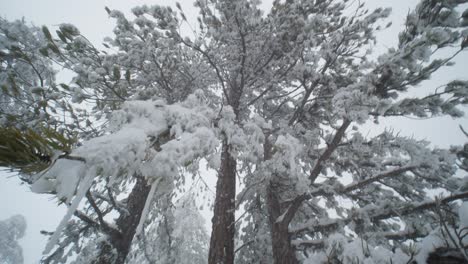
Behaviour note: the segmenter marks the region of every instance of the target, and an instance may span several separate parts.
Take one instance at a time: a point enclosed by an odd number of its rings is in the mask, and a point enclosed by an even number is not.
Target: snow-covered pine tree
[[[389,9],[378,9],[370,13],[361,5],[351,5],[345,1],[275,1],[271,14],[263,17],[256,1],[198,1],[202,36],[192,40],[183,38],[183,43],[202,54],[216,73],[223,94],[225,105],[231,106],[229,129],[220,126],[226,136],[223,149],[229,150],[222,160],[218,182],[210,250],[209,263],[232,263],[232,212],[235,207],[231,196],[234,191],[236,173],[243,174],[246,186],[236,203],[247,201],[247,210],[263,210],[268,216],[274,263],[295,263],[310,254],[308,245],[313,245],[338,229],[340,233],[347,232],[359,237],[364,229],[373,235],[414,225],[426,214],[421,211],[433,208],[436,202],[421,203],[427,199],[427,189],[442,188],[450,192],[456,192],[457,178],[452,177],[455,172],[454,156],[446,150],[430,150],[425,142],[399,137],[387,132],[374,138],[367,139],[356,130],[349,132],[348,128],[364,123],[368,119],[399,115],[410,115],[424,117],[446,114],[456,117],[462,116],[455,106],[466,103],[466,81],[455,81],[447,84],[443,92],[436,91],[421,98],[405,98],[404,93],[426,80],[441,67],[450,65],[451,59],[466,48],[466,18],[459,12],[462,2],[448,2],[439,3],[422,1],[414,12],[409,14],[405,31],[401,32],[398,50],[392,49],[374,61],[369,59],[367,51],[379,26],[378,22],[389,14]],[[452,45],[458,46],[449,57],[433,59],[435,53]],[[444,204],[465,197],[465,192],[440,199]],[[341,217],[331,220],[329,214],[332,209]],[[260,226],[258,222],[251,222],[255,231]],[[383,242],[378,235],[374,246]],[[296,254],[299,248],[306,255]],[[322,216],[326,225],[321,228]],[[388,223],[388,218],[399,223]],[[394,246],[396,238],[388,244]]]
[[[452,59],[468,47],[467,17],[463,0],[423,1],[408,16],[397,46],[375,59],[368,56],[376,32],[390,12],[387,8],[368,12],[363,4],[342,0],[300,0],[274,1],[271,12],[263,14],[256,1],[240,0],[195,1],[200,11],[197,30],[190,36],[182,35],[179,29],[186,19],[181,7],[177,5],[178,10],[156,6],[144,6],[133,9],[134,20],[127,19],[121,12],[108,10],[109,15],[117,19],[116,36],[105,43],[115,51],[99,52],[71,25],[63,25],[54,39],[44,28],[47,47],[42,53],[77,73],[72,83],[63,87],[75,101],[93,100],[96,115],[107,122],[96,138],[86,137],[70,154],[58,156],[47,170],[34,179],[33,190],[54,193],[69,206],[69,211],[52,238],[48,250],[58,241],[63,245],[48,258],[61,261],[69,254],[59,249],[74,244],[76,253],[85,243],[87,262],[124,263],[134,236],[144,229],[146,220],[169,219],[173,211],[164,209],[160,214],[150,208],[172,195],[185,176],[181,169],[198,172],[199,159],[204,158],[218,173],[212,233],[208,259],[209,264],[240,262],[297,263],[407,262],[418,256],[413,249],[418,247],[427,248],[424,243],[408,248],[408,240],[420,241],[439,226],[437,210],[442,205],[456,206],[451,202],[468,197],[467,191],[459,188],[463,181],[456,176],[456,151],[430,148],[429,143],[399,136],[387,131],[375,137],[366,137],[359,132],[359,126],[370,119],[378,120],[391,116],[433,117],[442,115],[463,116],[458,106],[467,103],[468,83],[463,80],[455,80],[434,91],[426,91],[419,98],[408,92],[420,88],[439,68],[453,66]],[[434,189],[443,190],[443,196],[435,200],[429,196]],[[244,207],[244,218],[235,220],[235,210]],[[236,176],[241,179],[242,188],[236,198]],[[242,227],[237,232],[239,244],[235,249],[235,226]],[[116,221],[107,216],[111,211],[120,215]],[[88,199],[84,209],[78,209],[82,198]],[[128,198],[119,200],[114,197],[123,194]],[[177,230],[178,226],[169,227],[165,230]]]
[[[145,56],[138,57],[143,61],[134,61],[139,58],[134,54],[109,55],[94,48],[73,25],[62,24],[57,31],[57,37],[53,37],[46,27],[41,29],[25,25],[24,21],[9,22],[2,20],[4,44],[1,63],[5,68],[5,87],[3,96],[9,100],[4,103],[5,108],[18,110],[2,113],[3,121],[14,120],[10,117],[12,112],[23,118],[2,128],[2,165],[19,171],[22,179],[32,185],[32,190],[39,193],[50,193],[56,195],[59,200],[72,208],[53,236],[47,251],[57,242],[59,246],[42,260],[46,263],[62,263],[75,254],[80,254],[78,262],[91,263],[123,263],[128,253],[145,209],[145,204],[151,203],[151,188],[139,169],[133,174],[128,158],[147,162],[152,156],[150,152],[160,151],[163,144],[190,127],[198,126],[190,131],[198,134],[194,136],[186,135],[186,149],[181,150],[175,145],[168,151],[186,153],[185,157],[178,158],[181,163],[188,166],[190,155],[189,150],[204,151],[214,146],[209,134],[200,125],[207,123],[211,113],[198,106],[203,99],[194,96],[184,104],[171,106],[172,110],[165,109],[166,102],[180,101],[198,88],[190,77],[191,64],[190,54],[185,54],[171,42],[165,44],[172,49],[169,53],[162,43],[165,38],[157,29],[148,33],[146,29],[152,28],[150,24],[144,30],[148,36],[148,41],[156,41],[160,35],[159,51],[154,49],[155,44],[141,39],[130,48],[119,42],[118,30],[116,30],[116,41],[109,40],[109,45],[114,45],[118,49],[160,54],[148,63]],[[37,83],[41,76],[30,74],[39,65],[51,66],[52,62],[76,73],[72,83],[56,85],[52,82],[44,84],[44,93],[55,92],[68,106],[57,114],[45,115],[39,111],[23,106],[37,103],[28,85],[22,84],[12,87],[7,82],[12,77]],[[130,129],[126,133],[137,141],[125,143],[125,136],[121,134],[122,145],[118,146],[116,141],[108,146],[106,140],[88,144],[81,141],[119,130],[129,121],[132,115],[139,120],[152,117],[139,133]],[[70,149],[77,142],[56,132],[67,128],[79,136],[79,144],[86,153],[94,145],[95,159],[87,155],[77,156],[69,155]],[[160,154],[155,161],[164,163],[164,176],[177,174],[178,168],[169,157]],[[8,71],[12,66],[21,65],[23,57],[11,55],[22,54],[23,50],[40,57],[41,60],[32,61],[21,69]],[[91,105],[94,119],[88,119],[86,110],[74,112],[73,104],[84,103]],[[106,169],[100,166],[86,182],[84,173],[94,162],[106,164]],[[54,119],[63,115],[75,117],[79,122],[50,123]],[[160,193],[170,196],[177,180],[166,182]],[[161,96],[159,101],[122,106],[128,98],[135,100],[156,100],[155,96]],[[19,89],[28,100],[19,100],[17,94],[10,93],[7,89]],[[152,72],[161,65],[168,71],[149,74],[144,77],[143,72]],[[109,129],[100,129],[100,118],[110,123]],[[31,122],[17,109],[22,109],[33,117]],[[112,16],[118,17],[118,23],[128,23],[115,11]],[[112,174],[122,176],[112,180],[107,169],[112,169]],[[192,112],[192,107],[202,109],[200,116]],[[177,63],[174,54],[188,60]],[[162,81],[166,74],[171,77],[164,80],[165,87],[155,81]],[[126,153],[121,161],[117,159],[122,150]],[[78,208],[81,198],[85,198],[85,204]],[[164,12],[165,8],[155,7],[150,11],[158,10]],[[24,41],[19,37],[35,39],[28,42]],[[138,133],[144,140],[137,143]],[[135,59],[126,64],[129,55]],[[155,211],[152,215],[157,219],[161,218]],[[132,32],[136,39],[140,32]],[[123,112],[116,112],[109,116],[116,108]],[[153,110],[159,118],[154,119]],[[79,146],[72,151],[78,153]],[[141,63],[148,69],[140,68]],[[143,136],[147,133],[156,135]],[[204,145],[196,147],[192,144]]]
[[[1,102],[0,109],[2,126],[29,127],[27,128],[35,127],[40,123],[45,123],[51,125],[55,125],[61,121],[53,117],[53,112],[57,113],[56,108],[62,107],[63,97],[56,86],[55,77],[55,72],[52,67],[52,62],[40,52],[44,52],[47,44],[46,39],[40,28],[27,26],[24,21],[9,22],[2,18],[0,20],[0,41],[1,45],[0,58],[1,62],[0,69]]]

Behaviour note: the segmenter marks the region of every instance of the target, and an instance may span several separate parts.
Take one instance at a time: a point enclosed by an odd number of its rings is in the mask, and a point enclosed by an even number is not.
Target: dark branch
[[[98,221],[100,226],[103,231],[109,234],[112,233],[119,232],[119,231],[113,228],[104,220],[102,211],[100,209],[96,203],[89,190],[88,190],[86,194],[86,197],[91,206],[96,213],[98,218]]]
[[[332,142],[330,143],[324,152],[319,158],[316,163],[309,176],[310,181],[313,183],[319,175],[320,173],[323,168],[323,163],[327,161],[331,156],[338,146],[345,134],[346,130],[352,122],[349,120],[345,119],[333,138]]]

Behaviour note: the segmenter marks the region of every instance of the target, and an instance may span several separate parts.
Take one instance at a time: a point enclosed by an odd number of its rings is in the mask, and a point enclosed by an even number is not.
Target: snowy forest
[[[259,0],[194,0],[191,6],[199,14],[193,19],[188,17],[185,6],[142,5],[132,8],[131,15],[106,7],[103,11],[115,25],[112,36],[102,36],[102,46],[94,45],[76,26],[65,22],[54,27],[33,25],[28,19],[10,20],[0,17],[0,167],[18,178],[35,193],[54,198],[52,202],[67,209],[56,229],[41,232],[49,238],[40,263],[191,264],[277,264],[468,263],[468,122],[464,115],[468,108],[468,79],[454,79],[436,87],[428,85],[442,69],[466,69],[468,65],[454,61],[468,50],[468,0],[421,0],[407,15],[404,21],[390,21],[391,8],[370,9],[360,0],[274,0],[270,10],[261,9]],[[466,140],[447,148],[438,147],[423,138],[407,137],[390,128],[371,136],[362,127],[396,117],[417,120],[449,116]],[[0,263],[23,263],[22,252],[16,241],[24,235],[27,221],[21,215],[0,221]],[[401,22],[396,46],[376,52],[377,35],[393,24]],[[201,209],[213,212],[208,220]],[[71,76],[65,83],[59,75]]]

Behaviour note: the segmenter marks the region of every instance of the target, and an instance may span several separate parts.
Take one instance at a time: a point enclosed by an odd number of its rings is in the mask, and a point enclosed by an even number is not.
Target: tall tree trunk
[[[127,206],[128,214],[121,214],[116,221],[116,224],[120,232],[112,232],[109,236],[109,243],[102,244],[100,254],[94,263],[111,264],[121,264],[125,263],[126,257],[130,251],[133,239],[135,235],[137,226],[138,226],[145,203],[151,187],[148,185],[143,177],[136,177],[137,181],[127,199]]]
[[[225,138],[222,145],[221,162],[221,167],[219,172],[217,184],[214,211],[212,222],[213,227],[211,237],[208,264],[233,264],[234,260],[234,246],[235,224],[235,204],[236,182],[236,161],[230,153],[230,146]]]
[[[282,215],[281,206],[278,194],[274,187],[274,177],[272,177],[267,188],[267,195],[266,199],[270,226],[270,231],[274,264],[295,264],[299,263],[296,256],[294,247],[291,244],[291,237],[288,229],[289,221],[283,221],[286,219],[279,219]],[[268,136],[264,145],[264,159],[268,160],[272,158],[272,146]]]
[[[281,210],[280,203],[277,197],[271,182],[267,189],[267,203],[269,216],[271,237],[272,245],[272,249],[274,264],[295,264],[299,263],[296,257],[295,250],[293,246],[292,248],[290,234],[288,229],[289,223],[278,218],[281,216]]]

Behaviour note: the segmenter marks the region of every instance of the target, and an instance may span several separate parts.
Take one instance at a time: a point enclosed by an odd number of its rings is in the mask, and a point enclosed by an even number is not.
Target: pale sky
[[[78,1],[66,0],[0,0],[0,16],[11,20],[23,18],[37,26],[46,25],[52,29],[57,25],[64,22],[71,23],[78,27],[84,36],[91,40],[95,45],[99,46],[105,36],[112,36],[113,23],[104,10],[104,6],[123,11],[128,14],[130,9],[134,6],[144,4],[175,5],[175,1],[153,0],[82,0]],[[45,244],[45,238],[39,234],[40,230],[53,231],[65,212],[65,208],[57,208],[56,201],[51,200],[51,196],[33,194],[26,185],[21,186],[18,179],[14,177],[8,178],[2,173],[0,177],[0,221],[15,214],[22,214],[26,217],[28,226],[25,239],[20,240],[24,251],[25,263],[38,263]],[[437,146],[446,147],[452,144],[460,144],[466,141],[458,128],[458,124],[462,124],[468,129],[468,118],[454,120],[447,118],[441,118],[430,120],[413,120],[406,118],[396,118],[381,123],[381,126],[366,125],[364,129],[369,131],[369,135],[376,134],[388,126],[392,126],[403,135],[410,136],[420,139],[427,139]],[[401,28],[405,16],[408,12],[417,2],[416,0],[367,0],[369,8],[384,7],[389,6],[393,8],[393,13],[390,19],[393,23],[392,27],[384,33],[379,34],[380,42],[375,49],[384,50],[395,45],[397,34]],[[424,84],[420,89],[432,88],[455,78],[468,78],[466,71],[468,64],[468,54],[466,52],[456,60],[460,67],[451,68],[435,75],[432,80]],[[194,18],[197,12],[192,8],[192,1],[182,0],[180,2],[187,16]],[[265,9],[270,7],[272,0],[268,0],[262,5]],[[207,223],[211,223],[211,219],[207,219]]]

